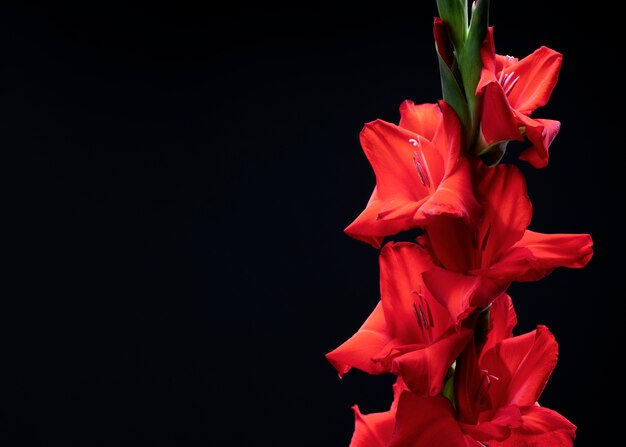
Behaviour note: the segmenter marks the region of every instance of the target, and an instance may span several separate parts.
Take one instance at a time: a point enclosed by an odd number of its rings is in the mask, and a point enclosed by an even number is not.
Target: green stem
[[[469,128],[467,133],[468,139],[467,143],[469,147],[473,147],[478,136],[480,120],[480,105],[479,98],[476,97],[476,89],[479,81],[482,68],[482,62],[480,52],[481,47],[488,31],[489,11],[490,0],[477,0],[473,6],[467,39],[459,58],[459,65],[464,89],[468,104],[469,114]]]

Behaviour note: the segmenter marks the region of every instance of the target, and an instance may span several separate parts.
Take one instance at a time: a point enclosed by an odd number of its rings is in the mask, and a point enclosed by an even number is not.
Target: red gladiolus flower
[[[360,329],[348,340],[326,356],[342,377],[352,366],[371,374],[390,372],[401,376],[408,387],[417,395],[435,395],[443,390],[446,373],[473,333],[473,328],[458,327],[446,308],[435,300],[422,282],[421,273],[433,267],[432,260],[428,253],[416,243],[387,243],[380,252],[380,278],[381,300]]]
[[[580,268],[586,265],[592,256],[592,238],[587,234],[542,234],[527,230],[532,214],[532,205],[527,195],[525,179],[519,169],[513,165],[500,164],[492,168],[479,164],[473,173],[477,179],[476,196],[482,206],[483,214],[476,227],[469,226],[457,219],[440,218],[426,229],[426,234],[418,239],[422,245],[428,247],[442,267],[433,268],[422,275],[428,289],[459,321],[478,308],[485,308],[514,281],[533,281],[543,278],[558,267]]]
[[[481,49],[483,67],[476,94],[483,96],[483,110],[481,120],[481,135],[483,148],[498,142],[508,140],[522,140],[522,131],[532,145],[522,152],[520,159],[528,161],[534,167],[539,168],[547,166],[549,155],[549,146],[560,130],[560,121],[545,119],[536,119],[529,117],[535,110],[547,103],[557,82],[562,62],[562,54],[543,46],[528,56],[520,60],[515,57],[496,55],[493,37],[493,28],[490,27],[487,37]]]
[[[346,234],[379,248],[384,237],[406,230],[424,226],[435,216],[443,214],[471,220],[477,207],[473,196],[468,162],[460,153],[460,124],[453,109],[442,100],[437,104],[425,104],[417,106],[406,100],[400,108],[401,116],[400,126],[379,120],[366,124],[360,135],[361,145],[376,175],[376,186],[365,209],[345,230]]]
[[[571,446],[575,436],[576,426],[555,411],[540,406],[537,402],[556,364],[558,356],[558,344],[546,326],[538,326],[536,330],[520,336],[510,337],[515,319],[510,315],[514,309],[509,304],[506,309],[501,300],[499,306],[491,311],[494,318],[503,320],[494,324],[496,328],[489,341],[477,355],[474,343],[469,343],[461,358],[455,379],[456,389],[457,419],[462,430],[474,439],[492,446],[533,445],[558,446]],[[507,310],[510,316],[505,316],[503,310]]]
[[[428,447],[434,445],[445,447],[481,447],[485,445],[503,447],[525,446],[572,447],[576,426],[555,411],[540,406],[537,402],[557,361],[558,347],[551,333],[543,325],[530,333],[513,338],[512,332],[516,319],[510,298],[502,294],[492,305],[490,325],[486,341],[477,348],[473,342],[468,344],[457,367],[456,382],[456,411],[448,399],[442,396],[425,397],[416,395],[401,386],[401,382],[394,384],[394,400],[389,411],[371,415],[370,429],[366,432],[362,423],[356,426],[354,439],[358,437],[360,443],[351,444],[351,447],[376,447],[380,446],[399,447]]]

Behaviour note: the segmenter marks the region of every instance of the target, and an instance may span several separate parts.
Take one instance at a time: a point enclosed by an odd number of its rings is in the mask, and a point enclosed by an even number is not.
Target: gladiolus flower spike
[[[398,123],[375,120],[365,124],[360,135],[361,146],[375,174],[376,184],[363,211],[344,230],[346,234],[379,250],[380,296],[370,303],[371,314],[349,338],[325,355],[341,378],[353,368],[372,375],[395,375],[390,410],[366,414],[353,404],[355,423],[350,447],[444,447],[573,446],[577,427],[563,416],[538,402],[559,357],[555,336],[543,324],[527,334],[513,334],[517,319],[514,307],[524,298],[512,299],[507,292],[513,281],[539,281],[558,268],[584,268],[593,257],[593,242],[589,234],[545,234],[529,230],[533,211],[523,172],[514,164],[501,162],[509,141],[527,142],[518,158],[538,169],[548,164],[549,148],[560,130],[560,121],[534,117],[534,111],[547,103],[556,85],[562,62],[562,54],[543,46],[522,59],[495,53],[494,28],[489,25],[489,0],[475,0],[470,7],[465,0],[436,0],[439,17],[435,17],[433,31],[443,97],[435,103],[416,104],[406,99],[400,106]],[[393,242],[393,238],[403,231],[421,229],[416,241]]]

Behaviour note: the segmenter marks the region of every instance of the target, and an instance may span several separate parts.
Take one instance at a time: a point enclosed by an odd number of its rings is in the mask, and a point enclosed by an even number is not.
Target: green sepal
[[[450,69],[441,56],[437,49],[437,54],[439,66],[442,90],[443,98],[455,111],[461,123],[463,129],[467,129],[469,123],[468,106],[465,96],[452,70]]]
[[[456,409],[455,395],[454,388],[454,381],[456,365],[456,360],[448,370],[443,390],[442,395],[450,401],[454,409]]]
[[[487,147],[482,150],[478,155],[481,159],[487,166],[492,167],[498,164],[502,159],[505,154],[508,142],[512,140],[505,140],[498,142],[494,143]]]

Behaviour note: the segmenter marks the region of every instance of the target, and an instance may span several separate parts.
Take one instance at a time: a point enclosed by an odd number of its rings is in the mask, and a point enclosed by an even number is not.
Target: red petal
[[[455,321],[459,320],[470,314],[475,309],[472,305],[472,298],[480,285],[480,278],[475,276],[469,276],[463,275],[440,268],[435,268],[422,274],[423,279],[426,286],[434,298],[438,300],[443,306],[446,306],[450,314]]]
[[[475,254],[472,248],[473,238],[473,228],[468,223],[461,219],[455,218],[442,217],[434,219],[432,223],[426,227],[426,231],[427,237],[422,239],[421,243],[427,245],[429,249],[433,252],[435,258],[448,270],[461,273],[466,273],[474,267]]]
[[[463,218],[465,222],[471,224],[478,220],[478,216],[481,209],[474,196],[471,180],[471,174],[467,158],[460,158],[456,165],[456,169],[445,178],[431,197],[419,210],[426,217],[425,219],[440,215]]]
[[[439,152],[442,158],[445,162],[445,175],[449,175],[451,171],[455,169],[457,161],[461,153],[461,125],[456,113],[452,107],[441,99],[438,104],[442,114],[442,122],[433,138],[433,143]]]
[[[432,103],[428,103],[416,105],[410,100],[405,100],[400,107],[401,118],[399,124],[399,126],[422,136],[431,141],[432,141],[435,134],[442,121],[442,114],[438,104]]]
[[[358,331],[349,339],[337,348],[326,355],[327,360],[336,368],[341,377],[353,367],[371,374],[380,374],[385,372],[381,365],[372,361],[372,358],[380,352],[391,340],[387,328],[381,302],[379,302],[374,310]]]
[[[517,318],[512,301],[509,295],[504,293],[494,300],[490,308],[489,321],[489,330],[487,334],[485,343],[482,349],[483,352],[488,351],[501,341],[508,338],[512,337],[513,333],[513,329],[517,323]]]
[[[529,115],[536,109],[547,104],[557,82],[562,63],[562,55],[559,53],[544,46],[542,46],[530,55],[505,69],[505,75],[514,71],[513,77],[520,77],[508,94],[509,102],[513,108],[526,115]]]
[[[488,266],[483,269],[472,270],[472,274],[498,281],[505,281],[512,282],[524,275],[531,269],[530,262],[533,257],[532,253],[527,249],[523,247],[518,247],[514,246],[507,251],[500,261],[495,264]]]
[[[350,443],[350,447],[386,447],[392,435],[395,422],[395,412],[393,411],[374,413],[363,415],[360,411],[358,406],[354,404],[353,408],[355,415],[355,429]]]
[[[484,90],[482,111],[480,128],[482,140],[484,140],[482,144],[486,147],[501,141],[514,140],[523,141],[523,137],[520,132],[518,124],[513,111],[501,86],[496,80],[485,85]]]
[[[535,168],[540,168],[544,167],[548,164],[549,156],[549,148],[552,142],[557,135],[560,129],[560,121],[541,119],[533,119],[517,113],[516,115],[519,123],[525,127],[525,133],[531,145],[522,152],[519,158],[528,162]]]
[[[433,264],[431,256],[417,244],[406,242],[386,244],[382,249],[379,257],[380,269],[380,288],[382,304],[386,322],[390,336],[399,340],[406,344],[429,343],[437,338],[454,324],[446,308],[434,299],[423,284],[421,273],[432,268]],[[429,316],[429,329],[424,328],[416,319],[417,308],[425,315]]]
[[[527,193],[526,182],[523,174],[516,166],[509,164],[500,164],[492,168],[482,166],[476,174],[481,177],[478,186],[477,197],[483,206],[485,214],[479,236],[478,250],[483,250],[481,265],[485,268],[496,262],[506,250],[521,239],[532,218],[532,205]]]
[[[479,95],[487,84],[491,82],[497,82],[496,71],[497,71],[496,62],[496,55],[493,37],[493,27],[489,27],[486,37],[481,46],[480,52],[482,63],[482,67],[480,79],[477,87],[476,94]]]
[[[415,227],[415,223],[413,221],[413,217],[419,215],[418,212],[421,206],[422,206],[428,201],[429,197],[428,196],[416,201],[407,201],[401,198],[390,198],[381,203],[378,213],[377,219],[390,222],[395,221],[400,231],[404,229],[409,229]]]
[[[378,198],[376,188],[375,187],[372,195],[366,207],[354,221],[344,229],[345,234],[353,238],[365,242],[371,245],[375,248],[380,248],[385,235],[394,234],[397,230],[398,222],[388,221],[378,221],[377,218],[382,201]]]
[[[390,447],[428,446],[449,447],[478,447],[482,445],[462,433],[458,424],[454,418],[454,411],[449,401],[441,395],[428,398],[420,397],[405,391],[400,395],[396,417],[396,424],[393,437],[388,445]]]
[[[532,332],[519,336],[505,339],[492,350],[485,353],[481,360],[481,367],[498,377],[497,381],[492,382],[490,393],[494,406],[501,407],[512,405],[516,405],[522,408],[533,405],[539,398],[556,364],[558,356],[558,346],[554,337],[546,327],[540,325]]]
[[[464,275],[436,267],[422,274],[424,283],[434,298],[447,308],[451,316],[458,324],[478,308],[486,308],[507,289],[511,281],[503,280],[496,280],[470,275]]]
[[[489,442],[490,447],[544,446],[549,447],[572,447],[576,434],[576,426],[555,411],[545,408],[537,406],[533,406],[527,410],[522,414],[522,426],[513,430],[509,438],[501,442]]]
[[[395,416],[400,393],[404,390],[404,385],[400,378],[393,385],[393,400],[389,411],[363,415],[356,404],[352,407],[355,414],[355,428],[351,442],[350,447],[386,447],[393,433],[393,429],[395,424]]]
[[[519,408],[514,405],[498,409],[492,419],[486,421],[482,421],[476,425],[462,425],[463,431],[481,442],[487,442],[490,446],[494,440],[502,440],[507,439],[511,434],[513,428],[521,426],[522,422],[522,417]]]
[[[425,348],[413,351],[395,358],[392,363],[391,372],[403,378],[404,382],[411,391],[420,396],[433,396],[442,392],[447,371],[472,337],[473,329],[462,328],[457,332],[451,330],[448,335],[443,337],[438,341]]]
[[[534,281],[544,277],[558,267],[581,268],[587,264],[593,255],[593,242],[590,235],[586,234],[543,234],[527,230],[522,238],[514,247],[526,248],[532,256],[528,261],[529,265],[528,270],[519,272],[515,279],[519,281]]]
[[[429,141],[420,137],[415,133],[379,119],[365,125],[360,135],[361,145],[376,175],[376,182],[379,198],[384,201],[391,198],[408,201],[417,201],[429,195],[428,188],[421,182],[413,160],[416,148],[410,140],[420,141],[425,158],[430,159],[440,158],[439,154]],[[431,183],[435,182],[430,178]]]

